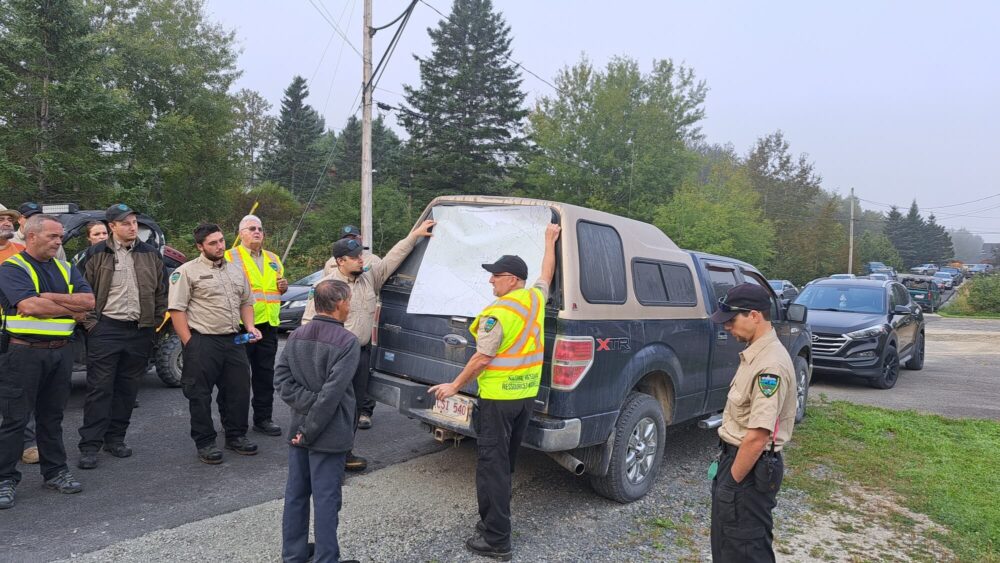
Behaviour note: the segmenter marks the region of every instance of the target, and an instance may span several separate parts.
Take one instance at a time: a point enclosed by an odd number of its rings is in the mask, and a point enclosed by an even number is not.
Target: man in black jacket
[[[289,337],[275,370],[274,386],[280,396],[291,408],[289,463],[284,505],[282,559],[286,562],[305,562],[311,555],[308,540],[311,494],[315,510],[315,546],[314,561],[340,561],[337,531],[346,456],[354,444],[355,398],[352,382],[358,364],[360,349],[357,339],[343,324],[350,310],[350,288],[344,281],[324,280],[312,290],[316,315],[311,322],[295,330]]]

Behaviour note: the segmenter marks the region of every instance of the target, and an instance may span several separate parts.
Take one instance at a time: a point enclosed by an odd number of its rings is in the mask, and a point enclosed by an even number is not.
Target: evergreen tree
[[[399,174],[402,142],[396,134],[386,126],[383,117],[379,115],[372,123],[372,152],[373,184],[378,185],[397,179]],[[335,172],[335,182],[339,183],[355,181],[360,183],[361,173],[361,149],[362,129],[360,120],[356,116],[351,116],[336,139],[336,145],[333,150],[332,165]]]
[[[933,212],[927,219],[925,227],[925,233],[924,238],[927,244],[927,261],[941,265],[946,264],[955,259],[955,250],[951,237],[945,228],[937,223]]]
[[[325,156],[319,144],[325,129],[324,121],[312,107],[304,102],[309,93],[305,79],[296,75],[285,91],[279,119],[275,132],[276,146],[266,159],[265,179],[276,183],[287,189],[301,201],[308,200],[321,177],[325,176]]]
[[[508,58],[511,52],[510,28],[499,13],[494,12],[491,0],[455,0],[450,16],[429,32],[433,45],[432,55],[425,59],[415,56],[420,68],[421,82],[419,88],[405,86],[407,108],[400,113],[399,119],[410,135],[410,191],[420,205],[437,195],[448,193],[472,193],[499,194],[507,191],[505,184],[512,169],[520,165],[526,145],[523,129],[527,111],[522,108],[525,96],[520,87],[522,81],[516,65]]]
[[[250,188],[257,186],[263,173],[261,160],[273,147],[277,120],[268,114],[271,110],[271,104],[255,91],[242,88],[235,96],[236,128],[234,132],[235,151],[243,169],[245,187]]]

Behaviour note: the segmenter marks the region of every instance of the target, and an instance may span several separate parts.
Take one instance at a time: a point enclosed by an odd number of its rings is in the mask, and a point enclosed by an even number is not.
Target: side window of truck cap
[[[619,233],[611,226],[580,220],[577,224],[577,233],[580,268],[579,284],[581,293],[587,302],[597,304],[624,304],[627,298],[626,267],[623,247]]]

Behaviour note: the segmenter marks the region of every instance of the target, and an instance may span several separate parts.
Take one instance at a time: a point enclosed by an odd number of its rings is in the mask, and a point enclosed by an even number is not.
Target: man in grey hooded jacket
[[[340,280],[325,280],[312,289],[317,314],[311,322],[297,329],[290,335],[275,369],[274,385],[279,395],[291,408],[289,463],[284,505],[282,559],[286,562],[305,562],[312,553],[308,543],[310,495],[315,508],[315,562],[340,561],[337,532],[347,452],[352,448],[354,439],[355,399],[352,381],[358,364],[360,347],[356,337],[342,325],[350,310],[350,287]]]

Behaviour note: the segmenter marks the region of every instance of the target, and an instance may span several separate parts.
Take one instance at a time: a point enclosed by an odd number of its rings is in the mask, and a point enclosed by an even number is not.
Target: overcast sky
[[[845,194],[853,186],[864,208],[884,211],[891,202],[907,208],[914,197],[926,215],[933,209],[944,226],[964,227],[991,242],[1000,242],[1000,59],[1000,2],[903,2],[843,1],[833,2],[696,2],[564,0],[493,0],[513,30],[513,58],[546,80],[584,55],[601,67],[614,55],[633,56],[647,72],[654,59],[671,58],[693,68],[709,87],[703,131],[711,143],[729,143],[744,154],[758,137],[781,128],[795,153],[808,152],[827,189]],[[239,63],[244,73],[234,88],[255,89],[279,108],[282,92],[296,73],[309,79],[311,94],[307,101],[325,116],[328,127],[339,129],[356,108],[361,79],[361,59],[326,20],[334,21],[360,51],[363,0],[289,0],[208,0],[209,16],[235,32],[243,50]],[[374,97],[393,106],[401,102],[402,84],[418,85],[420,72],[411,54],[427,56],[432,48],[426,31],[442,18],[425,4],[419,2]],[[374,25],[386,24],[408,5],[407,0],[374,0]],[[524,84],[529,103],[554,91],[545,83],[525,73]],[[376,62],[391,37],[392,29],[378,33],[373,41]],[[426,0],[445,14],[451,10],[448,0]]]

